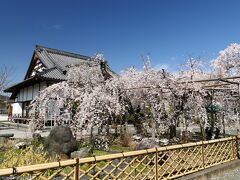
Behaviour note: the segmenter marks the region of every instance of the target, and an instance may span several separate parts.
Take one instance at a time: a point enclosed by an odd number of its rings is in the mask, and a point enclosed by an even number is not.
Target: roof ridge
[[[92,59],[91,58],[91,57],[75,53],[70,52],[63,50],[52,48],[47,47],[39,45],[36,45],[36,49],[44,49],[48,52],[53,52],[51,53],[59,54],[71,57],[80,58],[86,60]]]

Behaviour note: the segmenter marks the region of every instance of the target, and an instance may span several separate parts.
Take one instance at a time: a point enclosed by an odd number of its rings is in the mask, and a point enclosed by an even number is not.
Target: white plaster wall
[[[14,102],[16,102],[20,101],[20,92],[19,92],[16,97]]]
[[[22,103],[12,103],[13,110],[12,111],[13,116],[16,115],[22,115]]]
[[[39,92],[39,84],[34,84],[33,91],[33,99],[34,99],[38,96]]]
[[[28,87],[24,88],[24,99],[22,100],[27,101],[27,92],[28,88],[26,88]]]
[[[40,91],[46,88],[47,86],[45,81],[43,82],[41,82],[40,85]]]
[[[17,101],[21,102],[26,101],[30,101],[36,98],[39,94],[39,90],[44,90],[47,86],[46,82],[45,81],[40,83],[39,83],[32,85],[34,86],[29,86],[25,88],[21,89],[20,90],[20,91],[17,96],[18,97]]]
[[[24,89],[20,89],[20,93],[18,95],[18,101],[23,101],[24,91]]]
[[[32,100],[33,98],[33,86],[29,86],[27,89],[27,100]]]

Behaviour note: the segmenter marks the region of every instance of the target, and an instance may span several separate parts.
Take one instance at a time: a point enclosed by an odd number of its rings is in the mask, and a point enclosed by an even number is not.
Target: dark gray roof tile
[[[47,70],[38,75],[40,77],[48,79],[61,80],[66,80],[66,74],[58,69],[59,68],[54,68]]]

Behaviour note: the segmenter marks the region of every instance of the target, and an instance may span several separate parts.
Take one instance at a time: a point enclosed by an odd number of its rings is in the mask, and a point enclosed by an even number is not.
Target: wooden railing
[[[85,179],[161,179],[173,179],[182,176],[219,164],[234,160],[238,158],[238,137],[230,137],[222,139],[183,144],[143,150],[126,152],[114,154],[63,161],[20,167],[16,167],[5,169],[0,169],[0,180],[1,178],[38,179]]]

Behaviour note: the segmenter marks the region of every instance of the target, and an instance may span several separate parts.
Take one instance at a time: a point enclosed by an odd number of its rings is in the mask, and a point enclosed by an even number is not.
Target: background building
[[[7,110],[9,99],[9,97],[8,96],[0,95],[0,114],[7,114],[8,111]]]

